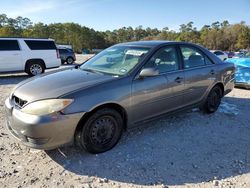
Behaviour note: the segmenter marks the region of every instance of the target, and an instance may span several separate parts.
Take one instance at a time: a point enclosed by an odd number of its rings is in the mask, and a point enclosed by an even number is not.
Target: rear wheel
[[[204,105],[202,108],[203,111],[207,113],[213,113],[217,111],[218,107],[219,107],[221,102],[221,98],[223,97],[222,90],[219,86],[215,86],[210,92]]]
[[[107,151],[111,149],[116,145],[120,138],[122,134],[123,126],[123,119],[121,115],[115,110],[111,109],[100,109],[90,116],[82,126],[81,130],[79,130],[76,134],[75,138],[76,144],[85,150],[91,153],[99,153]]]
[[[40,62],[32,62],[28,64],[26,68],[26,72],[30,75],[32,76],[36,76],[36,75],[44,73],[45,69],[44,65]]]
[[[67,64],[73,64],[74,60],[72,57],[68,57],[66,60]]]

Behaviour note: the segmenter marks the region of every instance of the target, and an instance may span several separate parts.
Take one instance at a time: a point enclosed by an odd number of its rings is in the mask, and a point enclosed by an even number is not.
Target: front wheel
[[[77,132],[75,138],[76,144],[85,150],[91,153],[99,153],[107,151],[111,149],[116,145],[120,138],[122,134],[123,126],[123,119],[121,115],[115,110],[111,109],[102,109],[97,111],[88,118],[82,127],[82,129]]]
[[[212,113],[216,112],[218,108],[220,105],[222,97],[223,97],[222,90],[219,86],[214,86],[216,87],[213,87],[209,94],[205,103],[203,107],[202,108],[203,111],[207,113]]]

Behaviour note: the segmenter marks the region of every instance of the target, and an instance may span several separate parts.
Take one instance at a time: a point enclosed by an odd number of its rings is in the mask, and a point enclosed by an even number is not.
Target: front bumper
[[[25,145],[33,148],[40,149],[44,149],[46,150],[53,149],[59,146],[69,143],[73,140],[76,128],[80,120],[84,113],[80,113],[65,115],[58,113],[42,116],[32,115],[26,114],[22,112],[12,104],[10,100],[6,98],[5,105],[5,109],[7,121],[7,127],[11,134]]]

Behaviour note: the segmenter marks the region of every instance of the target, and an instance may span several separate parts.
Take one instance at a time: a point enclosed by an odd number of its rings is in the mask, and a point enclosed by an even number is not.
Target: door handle
[[[177,77],[175,80],[175,82],[180,83],[182,82],[183,78],[181,77]]]
[[[210,72],[211,75],[214,75],[215,73],[214,69],[213,71],[212,69]]]

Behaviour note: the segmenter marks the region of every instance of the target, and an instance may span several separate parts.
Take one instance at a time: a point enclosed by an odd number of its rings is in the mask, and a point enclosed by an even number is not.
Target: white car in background
[[[0,72],[25,72],[30,75],[34,76],[42,73],[47,69],[59,67],[61,64],[61,62],[57,48],[53,39],[41,39],[19,38],[0,38]]]
[[[224,52],[220,50],[211,50],[209,51],[213,53],[223,61],[225,61],[228,57],[228,55]]]

